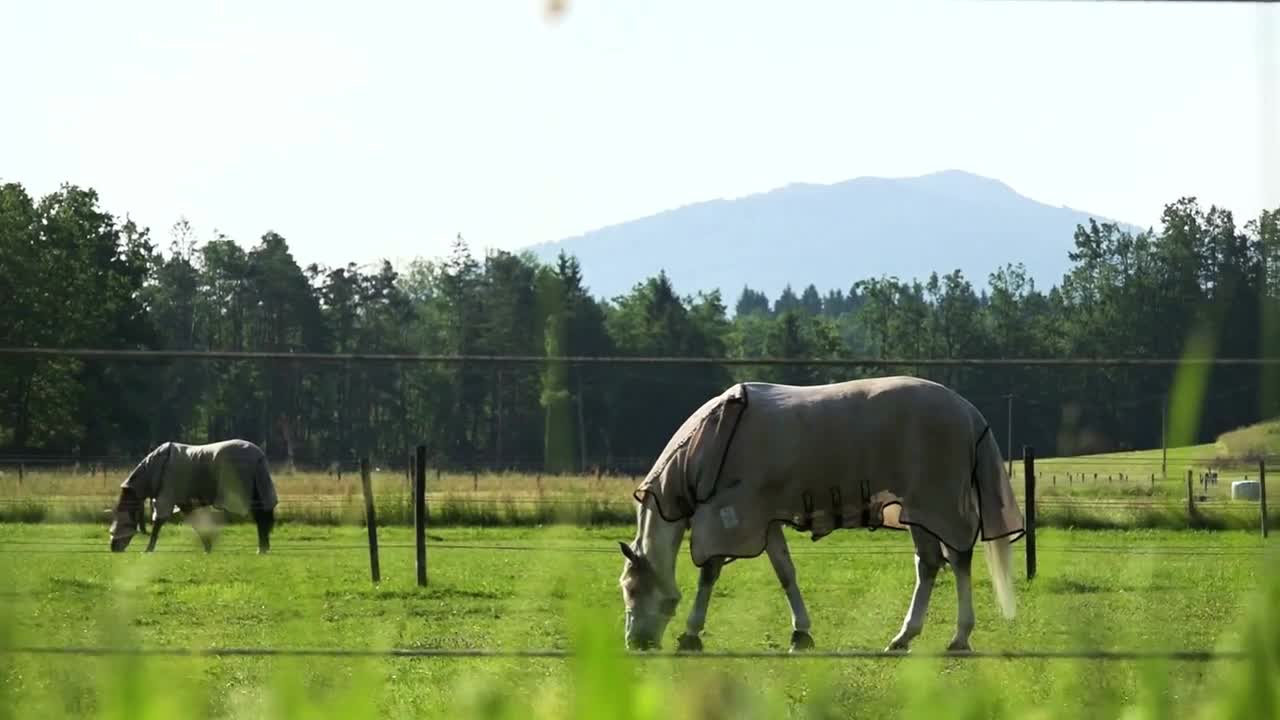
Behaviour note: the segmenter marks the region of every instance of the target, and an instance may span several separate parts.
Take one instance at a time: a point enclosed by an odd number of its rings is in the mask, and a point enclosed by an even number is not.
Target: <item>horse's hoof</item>
[[[958,654],[964,654],[973,653],[972,649],[967,641],[962,642],[960,641],[952,641],[947,648],[947,653]]]
[[[895,653],[900,654],[909,652],[909,646],[907,642],[894,640],[884,650],[885,653]]]
[[[813,638],[807,632],[799,631],[793,631],[791,638],[790,652],[794,652],[814,649],[815,645]]]
[[[703,643],[698,636],[685,633],[679,636],[678,641],[677,652],[703,652]]]

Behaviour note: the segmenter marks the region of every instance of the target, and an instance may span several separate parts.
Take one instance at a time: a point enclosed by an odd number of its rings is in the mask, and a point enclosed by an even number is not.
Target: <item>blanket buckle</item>
[[[800,531],[808,531],[812,529],[812,522],[814,511],[814,504],[811,493],[807,490],[801,492],[801,496],[803,511],[803,522],[796,527]]]

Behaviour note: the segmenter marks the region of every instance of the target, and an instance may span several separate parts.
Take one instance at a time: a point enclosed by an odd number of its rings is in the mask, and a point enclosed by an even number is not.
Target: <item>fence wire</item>
[[[1120,546],[1096,545],[1037,546],[1037,552],[1068,554],[1119,554],[1139,556],[1200,557],[1264,557],[1270,552],[1280,552],[1262,544],[1254,546],[1232,545],[1200,546],[1135,545]],[[599,546],[455,542],[429,540],[426,545],[430,551],[445,550],[619,555],[617,546],[608,541]],[[85,540],[0,540],[0,553],[14,553],[31,552],[79,554],[83,553],[104,554],[105,539],[101,542]],[[911,546],[898,548],[857,547],[847,548],[831,548],[799,547],[790,549],[791,555],[799,557],[912,555],[916,552]],[[327,543],[289,544],[273,543],[271,553],[351,551],[368,552],[368,545],[357,543]],[[410,550],[415,548],[413,543],[379,540],[379,550]],[[218,543],[217,548],[231,551],[256,549],[258,545],[247,543]],[[204,552],[201,548],[169,547],[156,550],[165,553]]]
[[[1249,654],[1243,651],[1225,650],[1024,650],[956,652],[843,650],[791,652],[790,651],[706,651],[695,653],[678,652],[672,653],[630,651],[619,652],[617,656],[643,660],[691,660],[742,659],[792,660],[1062,660],[1127,661],[1151,660],[1197,662],[1206,662],[1249,659]],[[561,649],[403,648],[317,648],[223,647],[197,648],[164,647],[13,646],[0,649],[3,654],[89,656],[176,657],[248,657],[409,658],[570,659],[577,653]]]
[[[1138,367],[1231,366],[1260,367],[1280,365],[1280,357],[1182,357],[1160,358],[1123,357],[1029,358],[1014,357],[994,358],[884,358],[862,357],[828,358],[762,357],[747,358],[658,356],[571,356],[471,354],[467,355],[370,353],[334,353],[188,350],[152,350],[63,348],[0,347],[0,357],[77,357],[83,359],[179,360],[264,360],[294,362],[363,363],[390,363],[528,365],[556,364],[766,366],[778,365],[807,367],[1006,367]]]

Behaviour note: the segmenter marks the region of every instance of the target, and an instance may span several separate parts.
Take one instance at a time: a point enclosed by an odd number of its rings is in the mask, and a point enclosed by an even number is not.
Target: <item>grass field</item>
[[[167,528],[155,554],[109,554],[101,525],[0,525],[0,590],[10,642],[43,645],[138,642],[146,646],[567,648],[579,613],[603,620],[606,643],[620,643],[621,605],[616,581],[622,565],[615,541],[632,537],[632,527],[432,528],[429,541],[430,585],[415,587],[410,532],[399,528],[382,529],[382,584],[371,585],[362,528],[282,525],[275,536],[273,554],[257,557],[250,526],[230,526],[212,555],[202,554],[189,528]],[[1187,709],[1215,695],[1236,663],[1173,663],[971,660],[670,661],[572,664],[569,660],[234,658],[159,659],[0,655],[0,717],[221,717],[370,717],[501,717],[504,703],[510,717],[571,717],[574,703],[619,701],[631,688],[669,691],[636,699],[656,717],[778,717],[774,710],[805,717],[1023,717],[1030,706],[1053,712],[1053,717],[1116,717],[1115,707],[1145,698],[1144,667],[1168,681],[1163,697],[1185,718]],[[1039,570],[1035,581],[1018,580],[1019,616],[1004,622],[995,610],[984,561],[976,559],[977,649],[1159,648],[1206,649],[1237,646],[1248,633],[1241,620],[1267,570],[1268,552],[1255,532],[1042,530]],[[819,649],[881,649],[900,624],[914,582],[909,540],[902,532],[837,532],[816,545],[788,531]],[[785,649],[790,631],[787,606],[765,559],[752,559],[727,566],[712,602],[705,639],[708,650]],[[956,600],[950,575],[943,573],[918,650],[942,650],[953,628]],[[686,598],[665,639],[668,653],[690,603],[696,576],[685,550],[678,571]],[[914,693],[920,671],[931,694]],[[1016,567],[1023,567],[1023,543],[1015,544]],[[613,706],[609,717],[627,717]]]

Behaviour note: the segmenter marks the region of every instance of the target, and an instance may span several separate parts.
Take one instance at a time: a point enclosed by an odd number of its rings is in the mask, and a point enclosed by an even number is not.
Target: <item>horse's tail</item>
[[[978,504],[980,513],[985,510],[983,496],[998,497],[1006,494],[1012,499],[1012,488],[998,445],[988,428],[978,445],[975,472],[976,489],[979,493]],[[1012,535],[1002,534],[1001,536],[985,542],[984,552],[1000,611],[1005,618],[1012,619],[1016,612],[1016,607],[1012,574]]]
[[[1002,614],[1006,619],[1011,619],[1015,616],[1016,608],[1011,569],[1012,561],[1011,542],[1008,536],[1004,536],[991,541],[987,541],[984,554],[986,558],[996,596]]]
[[[269,465],[265,455],[261,455],[255,465],[252,499],[255,509],[262,511],[273,511],[278,502],[278,498],[271,475]]]

